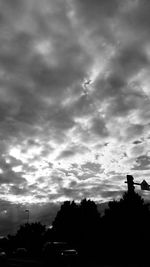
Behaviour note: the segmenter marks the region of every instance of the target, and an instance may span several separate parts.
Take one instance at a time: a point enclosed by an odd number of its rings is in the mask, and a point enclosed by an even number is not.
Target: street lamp
[[[30,210],[26,209],[25,212],[28,213],[27,218],[27,223],[29,223],[29,211]]]

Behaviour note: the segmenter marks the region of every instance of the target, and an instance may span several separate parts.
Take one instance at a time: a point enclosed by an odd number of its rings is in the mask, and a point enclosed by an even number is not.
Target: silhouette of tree
[[[98,249],[99,243],[99,239],[100,221],[100,214],[97,209],[97,206],[94,201],[83,199],[80,204],[79,207],[79,222],[80,222],[79,226],[79,230],[80,240],[79,245],[82,252],[87,258],[87,254],[92,257],[93,256],[95,255]]]
[[[55,232],[55,236],[57,239],[74,242],[77,238],[77,231],[79,223],[78,221],[79,217],[78,214],[79,214],[78,210],[78,206],[74,201],[70,202],[71,201],[65,201],[62,205],[56,216],[56,217],[53,223],[53,231]]]
[[[46,230],[46,227],[39,222],[34,222],[36,223],[27,223],[23,225],[21,225],[15,236],[15,240],[17,247],[24,247],[32,254],[36,253],[36,254],[40,252],[43,244],[43,237]]]
[[[73,201],[65,201],[62,205],[55,218],[52,225],[52,229],[46,230],[45,226],[40,223],[34,223],[21,225],[15,236],[9,236],[9,248],[16,247],[25,247],[32,254],[36,254],[40,252],[45,241],[64,241],[78,249],[82,259],[89,261],[91,257],[92,259],[105,262],[105,263],[109,262],[124,261],[131,262],[144,261],[148,261],[149,248],[147,245],[147,241],[150,237],[149,224],[150,226],[150,212],[149,205],[146,204],[141,196],[132,190],[124,193],[122,197],[119,201],[110,201],[103,217],[98,212],[96,203],[90,200],[84,199],[78,204]]]
[[[93,251],[95,251],[97,247],[96,245],[98,241],[98,232],[100,224],[100,215],[94,202],[90,200],[83,199],[78,205],[73,201],[73,202],[66,201],[61,207],[53,223],[53,228],[56,234],[57,239],[64,241],[66,241],[72,244],[78,248],[82,254],[88,254],[88,250],[92,255]]]
[[[103,219],[103,229],[105,233],[104,242],[106,247],[107,242],[110,247],[109,254],[114,258],[119,258],[120,254],[120,259],[125,256],[126,260],[136,261],[136,255],[139,255],[138,260],[146,251],[146,240],[144,232],[149,227],[150,219],[150,214],[148,205],[144,203],[144,201],[141,196],[134,192],[130,193],[127,191],[119,201],[113,201],[109,202],[108,208],[105,212]],[[148,239],[149,234],[147,234]]]

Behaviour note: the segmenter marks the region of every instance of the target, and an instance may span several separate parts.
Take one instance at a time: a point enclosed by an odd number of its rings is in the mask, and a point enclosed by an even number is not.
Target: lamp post
[[[27,218],[27,223],[29,223],[29,211],[30,210],[26,209],[25,212],[28,213]]]

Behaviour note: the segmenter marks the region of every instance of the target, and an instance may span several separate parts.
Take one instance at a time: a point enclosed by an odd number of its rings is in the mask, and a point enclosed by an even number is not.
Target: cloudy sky
[[[68,199],[80,200],[84,197],[103,202],[119,197],[126,188],[124,181],[127,174],[133,175],[138,182],[145,178],[150,183],[150,132],[150,91],[149,87],[150,79],[150,0],[144,0],[21,0],[0,0],[0,196],[1,204],[0,217],[10,217],[10,205],[30,205],[47,207],[47,202],[53,205]]]

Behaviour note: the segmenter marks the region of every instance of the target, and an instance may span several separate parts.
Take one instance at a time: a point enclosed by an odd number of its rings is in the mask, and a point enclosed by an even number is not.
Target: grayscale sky
[[[133,175],[138,182],[145,178],[150,183],[150,87],[150,0],[31,0],[0,0],[0,204],[0,216],[4,222],[11,218],[18,218],[14,215],[24,211],[24,207],[34,207],[34,217],[41,213],[41,207],[47,210],[47,206],[53,210],[62,201],[75,199],[90,198],[96,201],[104,202],[119,197],[126,188],[124,181],[127,174]]]

